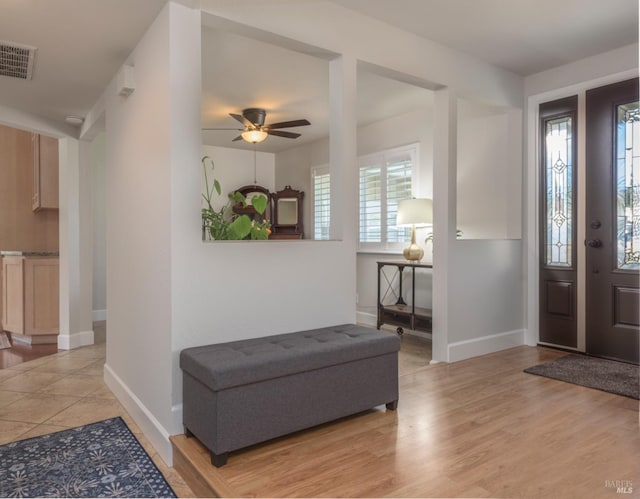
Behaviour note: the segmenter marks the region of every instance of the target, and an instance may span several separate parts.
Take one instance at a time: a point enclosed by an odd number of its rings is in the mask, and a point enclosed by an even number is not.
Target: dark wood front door
[[[639,362],[640,290],[640,115],[638,108],[638,80],[634,79],[590,90],[586,94],[586,274],[586,352],[593,355],[635,363]]]

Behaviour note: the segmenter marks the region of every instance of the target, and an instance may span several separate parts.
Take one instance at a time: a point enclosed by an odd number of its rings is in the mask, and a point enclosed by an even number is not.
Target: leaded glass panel
[[[627,270],[636,270],[640,268],[640,127],[640,114],[638,101],[633,103],[617,106],[616,147],[616,169],[617,203],[616,217],[617,223],[617,268]]]
[[[545,218],[546,224],[546,265],[551,266],[572,267],[573,213],[573,195],[572,118],[568,116],[558,118],[552,119],[545,122],[545,160],[546,194]]]

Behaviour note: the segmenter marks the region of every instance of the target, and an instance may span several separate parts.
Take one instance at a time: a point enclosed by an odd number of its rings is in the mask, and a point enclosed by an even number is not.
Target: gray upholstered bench
[[[210,451],[212,463],[218,467],[226,464],[228,452],[353,414],[384,404],[389,409],[396,410],[398,398],[398,375],[397,358],[400,342],[397,336],[364,327],[349,324],[267,337],[185,349],[180,353],[180,366],[183,372],[183,420],[186,436],[196,436]]]

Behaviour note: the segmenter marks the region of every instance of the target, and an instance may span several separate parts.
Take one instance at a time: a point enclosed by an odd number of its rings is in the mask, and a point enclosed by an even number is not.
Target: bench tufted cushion
[[[351,324],[337,326],[266,337],[185,349],[180,353],[180,367],[185,371],[214,391],[218,391],[229,388],[335,365],[396,352],[400,349],[399,337],[372,329]]]

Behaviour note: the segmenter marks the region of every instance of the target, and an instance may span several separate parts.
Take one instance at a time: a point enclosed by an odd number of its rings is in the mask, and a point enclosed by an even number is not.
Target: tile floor
[[[106,327],[104,323],[95,325],[96,345],[68,351],[62,351],[0,369],[0,444],[45,434],[117,416],[122,417],[167,479],[171,486],[179,497],[193,497],[193,493],[176,471],[166,465],[128,414],[103,382],[103,370],[106,352],[105,333]]]

